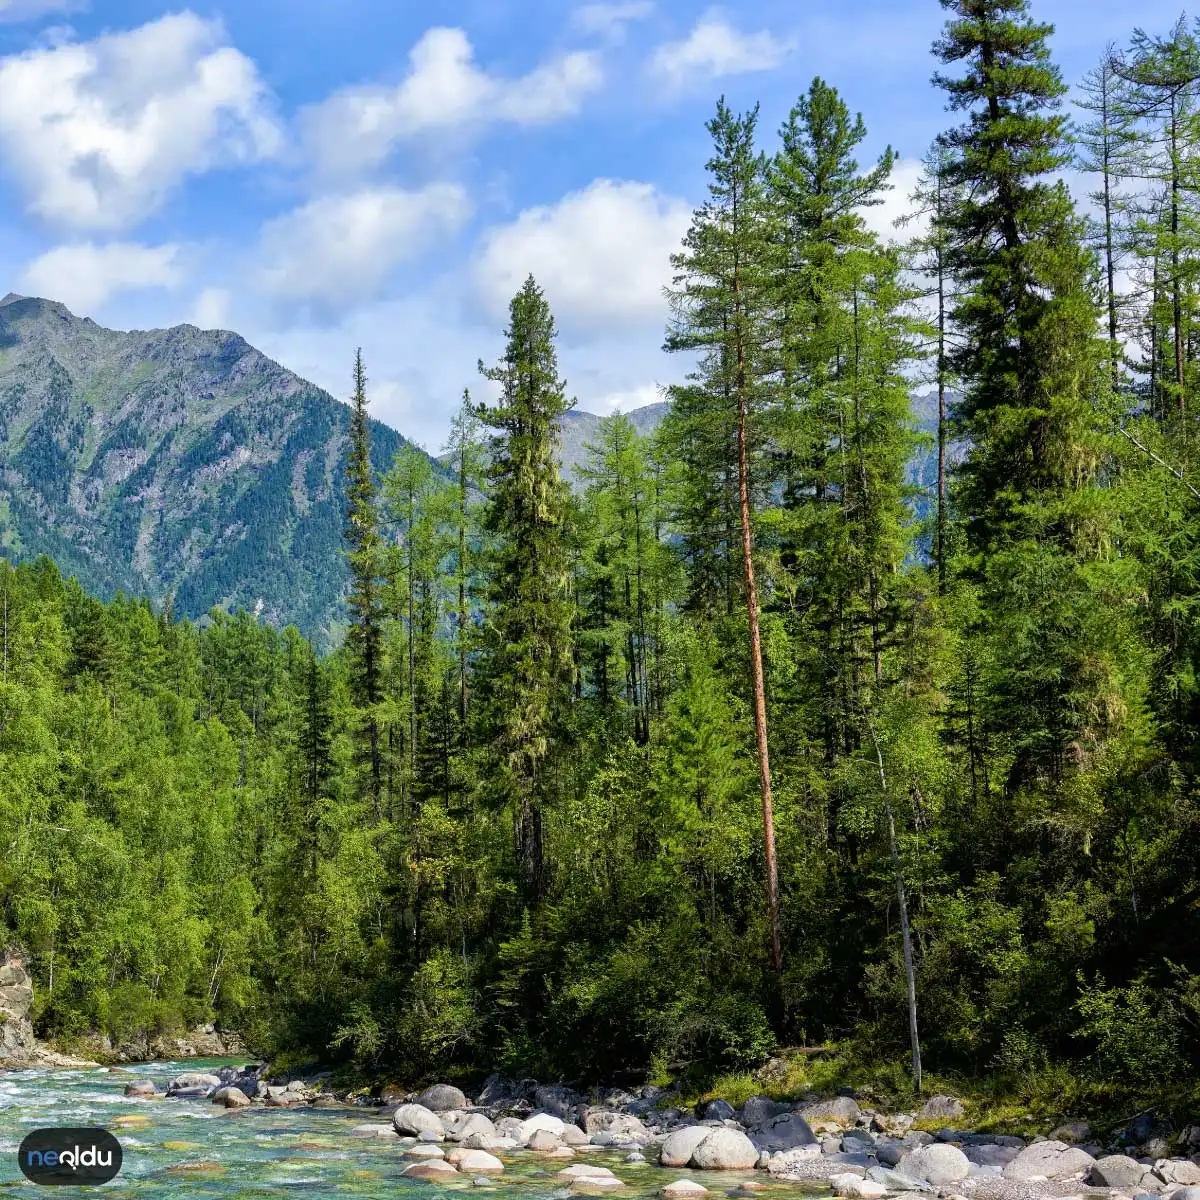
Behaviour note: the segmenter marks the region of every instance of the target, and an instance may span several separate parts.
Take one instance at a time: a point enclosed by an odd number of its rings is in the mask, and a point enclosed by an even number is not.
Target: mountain
[[[0,304],[0,554],[15,559],[47,554],[92,593],[107,597],[119,590],[173,603],[176,613],[200,618],[214,606],[256,610],[275,625],[292,623],[325,645],[337,638],[347,574],[342,553],[343,478],[350,408],[261,354],[237,334],[183,325],[163,330],[117,332],[75,316],[59,303],[9,294]],[[372,457],[377,468],[385,469],[404,440],[395,430],[372,422]]]
[[[585,444],[594,437],[597,428],[603,418],[590,412],[573,409],[567,412],[562,419],[560,427],[561,442],[560,468],[568,481],[575,482],[574,470],[586,460]],[[626,413],[637,432],[645,436],[653,433],[668,412],[669,404],[664,401],[637,408]]]

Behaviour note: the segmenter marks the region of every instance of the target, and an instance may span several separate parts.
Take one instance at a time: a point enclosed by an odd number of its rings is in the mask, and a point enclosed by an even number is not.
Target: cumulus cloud
[[[86,7],[85,0],[0,0],[0,23],[12,23],[39,18],[46,15],[76,12]]]
[[[599,179],[581,191],[569,194],[555,204],[527,209],[512,223],[488,231],[483,237],[475,269],[478,289],[490,314],[499,315],[530,272],[543,287],[558,319],[574,331],[610,329],[652,324],[660,338],[666,310],[662,290],[671,278],[670,256],[678,247],[691,219],[691,207],[681,200],[662,194],[650,184]]]
[[[260,290],[285,302],[310,305],[318,313],[376,298],[397,265],[416,256],[433,237],[456,229],[467,217],[470,209],[465,192],[459,185],[436,183],[415,191],[389,186],[367,187],[347,194],[322,196],[265,224],[261,240],[261,263],[255,282]]]
[[[776,69],[791,51],[791,44],[766,31],[745,34],[738,31],[715,9],[702,17],[687,38],[660,46],[651,58],[650,70],[675,87],[724,76]]]
[[[901,228],[896,224],[899,219],[914,213],[913,194],[917,187],[923,172],[923,163],[917,158],[904,158],[897,162],[890,177],[891,189],[882,195],[881,203],[862,210],[862,215],[866,225],[885,241],[905,240],[925,233],[929,226],[928,217],[916,215]]]
[[[187,12],[169,15],[128,32],[105,35],[86,43],[70,42],[0,59],[0,152],[26,192],[30,211],[43,219],[81,229],[116,229],[128,227],[158,208],[183,178],[223,165],[258,160],[277,151],[281,135],[270,113],[266,90],[252,61],[227,43],[220,25]]]
[[[421,135],[500,122],[528,125],[556,120],[577,112],[584,96],[598,87],[602,77],[597,55],[589,52],[573,52],[548,61],[520,78],[505,78],[487,73],[476,64],[472,47],[463,29],[438,27],[428,30],[410,51],[408,73],[398,86],[370,85],[347,88],[303,112],[301,122],[310,153],[319,170],[332,173],[359,170],[383,163],[399,141]]]
[[[193,304],[188,322],[202,329],[217,329],[228,328],[230,321],[230,310],[233,297],[229,290],[221,287],[210,286],[202,289]]]
[[[153,247],[131,242],[113,242],[101,245],[88,242],[56,247],[27,265],[21,276],[20,287],[29,293],[60,301],[77,313],[86,314],[97,310],[115,293],[155,287],[168,288],[176,286],[181,280],[180,248],[173,243]]]
[[[646,0],[628,0],[628,2],[604,3],[588,3],[575,10],[572,16],[572,24],[583,33],[603,36],[614,39],[621,38],[628,24],[648,17],[653,12],[653,4]]]

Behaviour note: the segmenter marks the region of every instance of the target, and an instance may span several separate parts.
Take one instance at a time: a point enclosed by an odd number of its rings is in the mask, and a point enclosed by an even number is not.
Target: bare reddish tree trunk
[[[739,332],[737,349],[738,361],[738,430],[737,439],[742,549],[749,625],[753,694],[753,708],[757,754],[760,771],[768,902],[771,931],[772,964],[777,976],[782,972],[781,930],[773,810],[773,802],[768,743],[764,677],[759,622],[759,609],[754,565],[750,512],[749,462],[746,431],[747,421],[744,350]]]

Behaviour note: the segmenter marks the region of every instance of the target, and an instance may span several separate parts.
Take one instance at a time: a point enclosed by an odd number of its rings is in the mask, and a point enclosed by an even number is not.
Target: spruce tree
[[[381,589],[382,548],[376,503],[376,488],[370,458],[370,434],[367,413],[366,380],[360,349],[356,354],[346,476],[347,486],[347,522],[345,533],[352,582],[348,599],[352,621],[345,637],[352,667],[353,700],[358,711],[360,759],[363,767],[363,791],[370,800],[378,817],[382,787],[382,767],[378,707],[382,700],[383,652],[383,619]]]
[[[489,693],[488,726],[505,797],[512,807],[518,869],[527,897],[539,899],[545,890],[543,807],[553,799],[553,785],[548,766],[564,721],[572,664],[570,574],[567,556],[569,497],[557,467],[558,422],[571,405],[558,374],[554,320],[543,293],[531,275],[511,302],[506,351],[497,365],[480,371],[500,387],[499,403],[476,409],[482,423],[497,432],[491,439],[490,491],[485,526],[496,543],[491,563],[485,672]]]

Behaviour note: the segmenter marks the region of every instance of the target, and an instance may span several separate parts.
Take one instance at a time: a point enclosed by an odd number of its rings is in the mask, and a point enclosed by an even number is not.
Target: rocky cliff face
[[[336,636],[347,573],[341,550],[344,466],[349,408],[266,357],[234,333],[181,326],[165,330],[117,332],[76,317],[59,303],[10,295],[0,302],[0,554],[20,558],[46,553],[96,595],[110,596],[118,589],[173,603],[178,614],[199,617],[215,606],[244,607],[279,625],[293,623],[324,642]],[[373,458],[384,469],[404,440],[393,429],[373,423]]]
[[[22,955],[13,949],[0,956],[0,1068],[57,1067],[92,1065],[86,1061],[59,1054],[42,1045],[35,1038],[30,1018],[34,995],[31,977],[27,973]]]

